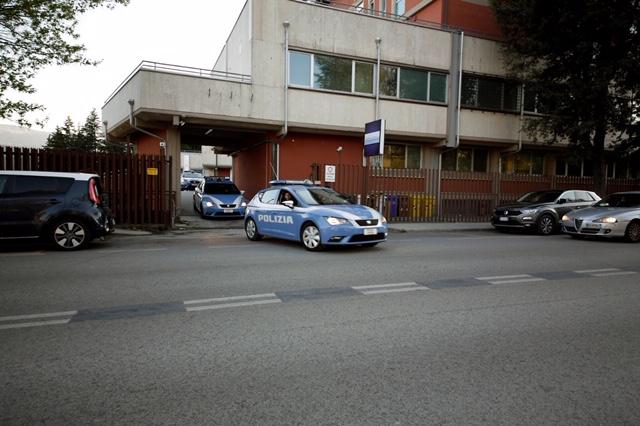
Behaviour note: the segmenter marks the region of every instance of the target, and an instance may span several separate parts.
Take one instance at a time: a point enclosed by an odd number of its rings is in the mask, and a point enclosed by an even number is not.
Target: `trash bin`
[[[398,206],[399,197],[396,195],[388,195],[387,198],[388,207],[389,215],[390,218],[396,217],[399,215]]]

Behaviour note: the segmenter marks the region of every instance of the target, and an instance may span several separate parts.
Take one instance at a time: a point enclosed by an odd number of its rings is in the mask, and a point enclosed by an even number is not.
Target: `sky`
[[[79,41],[86,46],[86,57],[102,61],[96,67],[71,65],[47,67],[41,70],[32,82],[38,93],[22,99],[45,105],[45,113],[28,116],[32,119],[48,117],[44,130],[53,131],[56,126],[62,126],[68,115],[76,123],[83,123],[93,108],[99,113],[107,98],[142,60],[207,69],[212,68],[230,33],[244,5],[245,0],[130,0],[129,6],[118,6],[114,9],[99,8],[80,16],[77,31],[80,36]],[[4,124],[13,124],[8,121],[0,121]]]

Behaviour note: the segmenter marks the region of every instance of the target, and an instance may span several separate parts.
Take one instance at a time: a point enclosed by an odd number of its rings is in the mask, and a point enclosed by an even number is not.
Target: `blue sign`
[[[364,157],[382,155],[384,151],[385,119],[379,119],[365,124],[364,153]]]

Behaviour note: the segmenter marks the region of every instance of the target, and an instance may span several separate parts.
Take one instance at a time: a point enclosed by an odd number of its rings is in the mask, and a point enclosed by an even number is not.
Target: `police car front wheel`
[[[245,231],[248,239],[252,241],[257,241],[261,239],[262,235],[258,232],[256,224],[254,220],[250,218],[246,220],[245,225]]]
[[[313,224],[308,224],[303,228],[302,235],[302,242],[306,249],[312,251],[322,250],[320,233],[317,227]]]

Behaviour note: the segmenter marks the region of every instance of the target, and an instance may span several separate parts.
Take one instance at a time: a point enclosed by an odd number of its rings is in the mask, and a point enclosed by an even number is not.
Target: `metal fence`
[[[175,192],[171,190],[171,167],[172,157],[140,155],[128,155],[74,152],[69,151],[4,147],[0,147],[0,170],[48,171],[93,173],[101,176],[104,193],[108,195],[108,203],[117,223],[131,225],[153,225],[172,226],[175,215]]]
[[[526,192],[548,189],[576,189],[593,190],[593,179],[589,177],[543,176],[491,173],[481,173],[446,171],[431,169],[395,169],[346,165],[336,165],[335,182],[325,184],[324,165],[314,164],[311,169],[311,179],[332,187],[336,190],[351,197],[353,201],[362,203],[381,211],[390,221],[399,222],[405,221],[424,222],[465,222],[488,221],[492,213],[498,205],[513,201]],[[607,179],[607,193],[632,190],[640,190],[640,179]]]

